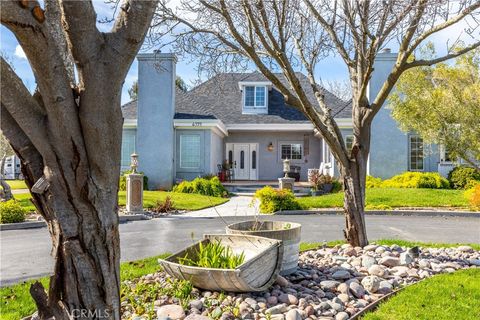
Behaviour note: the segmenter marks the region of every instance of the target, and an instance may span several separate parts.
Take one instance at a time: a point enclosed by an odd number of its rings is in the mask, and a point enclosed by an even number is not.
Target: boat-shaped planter
[[[244,292],[263,291],[269,288],[276,279],[279,273],[283,256],[283,248],[281,241],[277,240],[254,236],[240,235],[204,235],[204,239],[165,259],[158,259],[159,262],[168,274],[178,279],[190,281],[195,287],[207,290],[234,292]],[[243,252],[245,256],[244,262],[235,269],[221,269],[197,267],[180,264],[178,259],[184,257],[188,254],[189,256],[194,255],[200,243],[206,244],[212,241],[220,241],[222,245],[231,248],[234,254],[240,254]]]

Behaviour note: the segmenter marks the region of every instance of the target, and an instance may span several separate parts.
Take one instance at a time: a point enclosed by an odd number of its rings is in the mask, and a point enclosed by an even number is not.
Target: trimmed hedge
[[[459,166],[451,170],[448,175],[448,179],[452,188],[459,189],[469,189],[473,187],[476,183],[480,182],[480,171],[474,168],[465,166]]]
[[[214,176],[211,178],[196,178],[191,181],[183,181],[179,184],[174,186],[172,191],[182,193],[194,193],[208,196],[221,197],[228,197],[228,192],[221,183],[218,177]]]
[[[273,213],[278,211],[287,210],[298,210],[302,209],[302,207],[295,197],[292,191],[287,189],[279,190],[274,189],[269,186],[264,187],[264,188],[257,190],[254,197],[260,200],[260,213]]]
[[[119,191],[126,191],[126,176],[131,173],[131,170],[128,170],[121,173],[119,183]],[[143,188],[144,190],[148,190],[148,177],[144,175],[143,178]],[[143,172],[139,172],[137,173],[143,174]]]
[[[0,202],[0,223],[4,224],[5,223],[12,223],[23,222],[25,219],[26,212],[19,203],[14,200],[10,200],[5,202]]]
[[[378,178],[367,176],[366,185],[367,188],[419,188],[442,189],[446,189],[450,188],[450,184],[448,180],[443,177],[438,173],[428,172],[405,172],[405,173],[398,175],[386,180],[382,180]]]

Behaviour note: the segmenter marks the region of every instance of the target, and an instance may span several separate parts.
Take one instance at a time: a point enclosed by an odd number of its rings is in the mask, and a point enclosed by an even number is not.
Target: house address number
[[[199,127],[203,125],[203,123],[201,122],[192,122],[192,126],[195,127]]]

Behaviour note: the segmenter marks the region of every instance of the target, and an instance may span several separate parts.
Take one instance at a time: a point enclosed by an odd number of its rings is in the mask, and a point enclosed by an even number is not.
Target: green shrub
[[[368,175],[366,178],[366,188],[381,188],[382,186],[382,179],[371,176]]]
[[[476,181],[480,183],[480,172],[476,169],[471,167],[463,166],[459,166],[451,170],[448,175],[448,179],[450,183],[452,188],[459,189],[469,189],[475,185]]]
[[[473,210],[480,210],[480,182],[477,182],[473,187],[465,191],[465,196],[469,202],[470,208]]]
[[[382,182],[382,188],[420,188],[443,189],[449,189],[449,183],[447,179],[443,178],[440,174],[436,173],[428,172],[425,173],[421,172],[407,172],[395,176]]]
[[[332,181],[333,187],[331,193],[336,193],[341,191],[343,187],[342,183],[335,179]]]
[[[10,200],[5,202],[0,202],[0,223],[4,224],[5,223],[12,223],[23,222],[25,219],[25,215],[26,213],[19,203],[14,200]]]
[[[177,185],[173,187],[173,192],[186,193],[194,193],[208,196],[223,197],[228,196],[228,192],[221,183],[217,176],[208,179],[202,178],[196,178],[192,181],[184,181]]]
[[[276,190],[269,186],[264,187],[264,188],[257,190],[254,197],[260,200],[260,213],[272,213],[277,211],[286,210],[298,210],[302,209],[301,205],[297,200],[294,195],[290,190],[286,189],[280,190]]]
[[[126,191],[126,176],[132,172],[131,170],[127,170],[127,171],[122,172],[120,176],[119,187],[119,191]],[[144,175],[143,178],[143,188],[144,190],[148,190],[148,177]],[[137,173],[143,174],[143,172],[139,172]]]

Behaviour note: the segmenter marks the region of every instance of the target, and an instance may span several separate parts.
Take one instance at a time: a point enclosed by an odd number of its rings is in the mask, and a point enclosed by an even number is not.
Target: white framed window
[[[281,158],[282,160],[286,159],[293,160],[302,160],[303,152],[303,145],[300,143],[281,143],[280,146]]]
[[[180,134],[180,168],[185,169],[196,169],[200,168],[201,162],[201,140],[199,134]]]
[[[249,85],[243,87],[243,113],[267,113],[267,86],[257,86]]]
[[[131,156],[135,151],[135,137],[136,135],[134,130],[124,130],[122,134],[121,158],[121,164],[122,170],[126,170],[130,168],[131,160]]]
[[[410,135],[409,138],[409,170],[412,171],[423,171],[424,169],[424,150],[423,139],[420,137],[416,135]]]
[[[354,136],[352,135],[349,135],[345,136],[345,143],[347,150],[347,151],[351,151],[351,150],[353,146]]]

